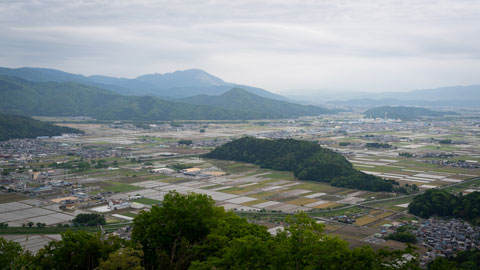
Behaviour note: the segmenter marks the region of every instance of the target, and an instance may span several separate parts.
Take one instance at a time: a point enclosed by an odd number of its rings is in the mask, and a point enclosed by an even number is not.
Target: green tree
[[[92,213],[87,213],[85,214],[78,214],[72,221],[74,224],[79,225],[86,226],[105,225],[106,223],[105,217],[103,215]]]
[[[41,269],[83,269],[89,270],[94,269],[99,266],[100,259],[105,260],[108,258],[109,254],[121,248],[126,246],[127,243],[123,240],[117,237],[109,237],[105,239],[99,232],[94,234],[83,231],[68,231],[61,234],[62,238],[60,241],[53,241],[38,252],[35,258],[35,264]]]
[[[109,255],[107,260],[101,261],[98,269],[101,270],[140,270],[144,269],[141,264],[143,255],[142,249],[136,249],[129,247],[125,247],[127,248],[122,248],[114,252]]]
[[[132,239],[142,245],[144,254],[144,265],[146,269],[165,269],[183,269],[187,268],[195,257],[195,249],[204,241],[212,229],[218,225],[218,221],[224,214],[223,208],[215,207],[215,203],[209,196],[198,194],[181,195],[176,192],[170,192],[165,196],[161,206],[153,206],[149,212],[143,212],[136,216],[133,224]]]
[[[0,237],[0,269],[12,269],[13,265],[15,265],[15,260],[22,255],[23,251],[22,247],[17,243],[13,241],[8,241],[3,238]]]

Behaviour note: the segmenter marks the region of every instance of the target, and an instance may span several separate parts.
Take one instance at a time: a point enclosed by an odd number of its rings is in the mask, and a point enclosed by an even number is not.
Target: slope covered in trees
[[[53,82],[31,82],[12,77],[0,76],[0,112],[12,114],[47,116],[88,116],[103,120],[175,120],[186,119],[193,120],[197,119],[214,120],[278,118],[290,116],[299,116],[299,112],[286,109],[281,113],[266,113],[262,111],[254,111],[249,109],[248,104],[245,104],[245,109],[237,108],[224,108],[205,105],[196,105],[166,101],[152,96],[123,96],[103,89],[72,82],[57,83]],[[249,94],[257,99],[272,100]],[[306,110],[303,115],[313,115]],[[308,106],[296,105],[308,108]]]
[[[50,124],[24,116],[12,115],[0,114],[0,141],[16,138],[35,138],[41,136],[56,136],[61,135],[64,133],[83,133],[80,130],[67,127],[63,127]]]
[[[445,112],[433,111],[429,109],[419,107],[397,106],[385,106],[381,107],[373,108],[368,110],[363,114],[367,117],[372,118],[384,118],[387,113],[387,118],[391,119],[412,120],[418,119],[418,118],[427,116],[428,117],[440,117],[446,115],[455,115],[458,113],[452,112]]]
[[[329,149],[323,148],[314,142],[296,140],[292,139],[280,139],[276,140],[258,139],[251,137],[245,137],[225,144],[204,155],[207,158],[230,160],[252,163],[259,165],[262,167],[277,170],[292,171],[297,178],[303,180],[309,180],[323,182],[328,182],[334,186],[373,191],[392,191],[392,184],[378,177],[355,170],[350,162],[346,160],[343,156]]]
[[[172,191],[165,196],[162,206],[153,206],[150,211],[140,213],[134,220],[133,225],[132,240],[123,240],[115,236],[107,236],[80,231],[63,233],[61,241],[52,241],[35,255],[22,251],[22,247],[17,243],[0,239],[0,269],[63,269],[108,270],[147,269],[151,270],[170,269],[180,270],[187,269],[201,270],[222,269],[276,269],[280,270],[309,269],[329,270],[333,269],[372,270],[419,269],[417,258],[406,261],[402,256],[407,253],[415,255],[411,249],[392,251],[382,249],[377,251],[368,246],[349,250],[348,242],[337,237],[325,235],[324,226],[302,213],[286,219],[286,229],[275,236],[270,235],[265,226],[249,223],[232,212],[227,212],[221,207],[217,207],[211,198],[200,194],[181,195]]]
[[[328,113],[332,113],[331,110],[326,109],[315,106],[308,106],[261,97],[253,94],[241,88],[234,88],[225,93],[218,96],[199,95],[180,100],[186,103],[198,105],[206,105],[219,108],[243,111],[256,112],[263,115],[263,118],[283,118],[310,115],[316,115]]]
[[[425,218],[432,216],[449,217],[457,217],[471,222],[474,224],[480,225],[480,192],[473,192],[464,196],[451,194],[444,190],[432,189],[433,190],[428,190],[423,194],[416,196],[409,205],[409,212],[418,216]]]

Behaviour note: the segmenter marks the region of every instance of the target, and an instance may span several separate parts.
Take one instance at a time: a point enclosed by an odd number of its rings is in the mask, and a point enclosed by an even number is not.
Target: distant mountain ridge
[[[415,90],[407,92],[390,92],[370,94],[365,94],[349,100],[340,100],[330,101],[329,103],[337,105],[344,105],[365,107],[394,105],[417,106],[455,106],[478,107],[480,103],[480,85],[470,85],[468,86],[454,86],[431,89]]]
[[[74,82],[33,82],[14,77],[0,75],[0,113],[5,113],[31,116],[35,115],[42,116],[88,116],[102,120],[146,120],[151,121],[174,120],[240,120],[293,117],[304,115],[312,115],[319,114],[323,109],[311,106],[306,106],[284,102],[285,107],[282,114],[267,110],[260,107],[256,110],[251,110],[251,106],[260,102],[267,104],[274,104],[279,101],[261,97],[242,90],[250,99],[242,105],[231,108],[198,104],[190,104],[163,100],[159,98],[150,96],[128,96],[120,95],[111,91]],[[304,109],[299,115],[299,109]]]
[[[143,75],[133,79],[104,76],[98,75],[86,76],[64,72],[59,70],[44,68],[35,68],[27,67],[14,69],[1,67],[0,70],[0,75],[14,76],[26,80],[36,82],[75,82],[110,90],[117,93],[125,95],[140,96],[150,95],[164,98],[173,99],[183,98],[202,94],[213,95],[219,95],[235,87],[240,87],[254,94],[265,97],[280,100],[288,100],[281,96],[259,88],[225,82],[221,79],[199,69],[193,69],[162,74],[151,74]]]

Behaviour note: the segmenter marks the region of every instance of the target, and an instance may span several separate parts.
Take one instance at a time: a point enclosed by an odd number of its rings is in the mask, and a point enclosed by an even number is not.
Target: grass
[[[356,220],[354,224],[359,226],[363,226],[373,222],[379,219],[377,218],[369,215],[365,215],[357,219]]]
[[[298,205],[302,206],[308,204],[313,203],[319,201],[315,199],[303,198],[305,197],[299,197],[299,198],[292,200],[286,202],[286,203]]]
[[[288,180],[293,180],[294,178],[293,173],[289,172],[274,172],[276,173],[271,173],[260,176],[263,178],[281,179]]]
[[[28,199],[28,197],[18,194],[14,193],[4,193],[0,194],[0,203],[5,203],[14,202],[22,200]]]
[[[135,202],[148,205],[155,205],[161,202],[161,201],[153,199],[147,198],[141,198],[133,201]]]
[[[131,217],[133,218],[137,216],[138,214],[130,212],[124,212],[126,213],[122,213],[121,215]]]
[[[103,188],[103,190],[113,192],[126,192],[135,191],[143,189],[143,188],[131,185],[115,182],[108,182],[114,185],[108,186]]]
[[[314,216],[320,216],[331,217],[344,215],[348,215],[356,213],[364,212],[365,211],[363,208],[355,206],[356,207],[352,207],[344,209],[338,210],[334,210],[327,212],[318,212],[320,213],[312,212],[311,215]]]

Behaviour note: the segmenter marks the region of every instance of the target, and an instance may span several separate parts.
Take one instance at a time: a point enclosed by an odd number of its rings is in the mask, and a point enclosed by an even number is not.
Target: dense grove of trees
[[[388,238],[394,240],[406,243],[416,243],[417,241],[415,234],[414,234],[407,229],[407,226],[401,226],[403,227],[399,227],[394,233],[389,235]]]
[[[447,191],[435,189],[431,189],[422,194],[415,197],[409,205],[409,212],[418,216],[425,218],[432,216],[451,217],[456,217],[464,219],[478,225],[480,222],[480,192],[473,192],[467,195],[456,195],[448,193]]]
[[[23,251],[21,246],[14,242],[0,239],[0,269],[97,269],[101,270],[144,269],[194,269],[198,270],[225,269],[317,269],[322,270],[349,269],[353,270],[376,269],[419,269],[417,259],[405,260],[402,256],[407,253],[414,255],[412,248],[394,251],[382,250],[374,251],[369,245],[354,249],[349,249],[347,241],[323,233],[324,226],[303,214],[288,217],[285,221],[288,225],[284,231],[272,236],[264,226],[253,224],[231,212],[227,212],[221,207],[215,206],[215,201],[206,195],[196,194],[182,195],[172,191],[165,196],[162,206],[153,206],[150,212],[141,212],[134,220],[131,242],[114,236],[107,237],[97,233],[93,234],[82,231],[69,231],[62,234],[62,240],[51,242],[35,255]]]
[[[84,133],[77,129],[66,127],[57,126],[27,117],[23,116],[13,115],[0,114],[0,141],[16,138],[35,138],[41,136],[58,136],[64,133]]]
[[[105,217],[103,215],[92,213],[86,213],[84,214],[78,214],[72,221],[74,224],[79,225],[86,226],[105,225],[106,223]]]
[[[217,148],[204,156],[208,158],[231,160],[252,163],[259,165],[264,168],[294,172],[295,177],[302,180],[308,180],[324,182],[328,182],[335,186],[365,190],[374,191],[392,191],[393,187],[391,183],[385,181],[381,178],[363,173],[354,169],[351,163],[341,155],[329,149],[324,148],[313,142],[290,139],[280,139],[274,140],[262,139],[258,139],[251,137],[246,137],[235,140]]]
[[[369,148],[391,148],[392,146],[392,145],[385,143],[380,143],[374,142],[372,143],[366,143],[366,147]]]

